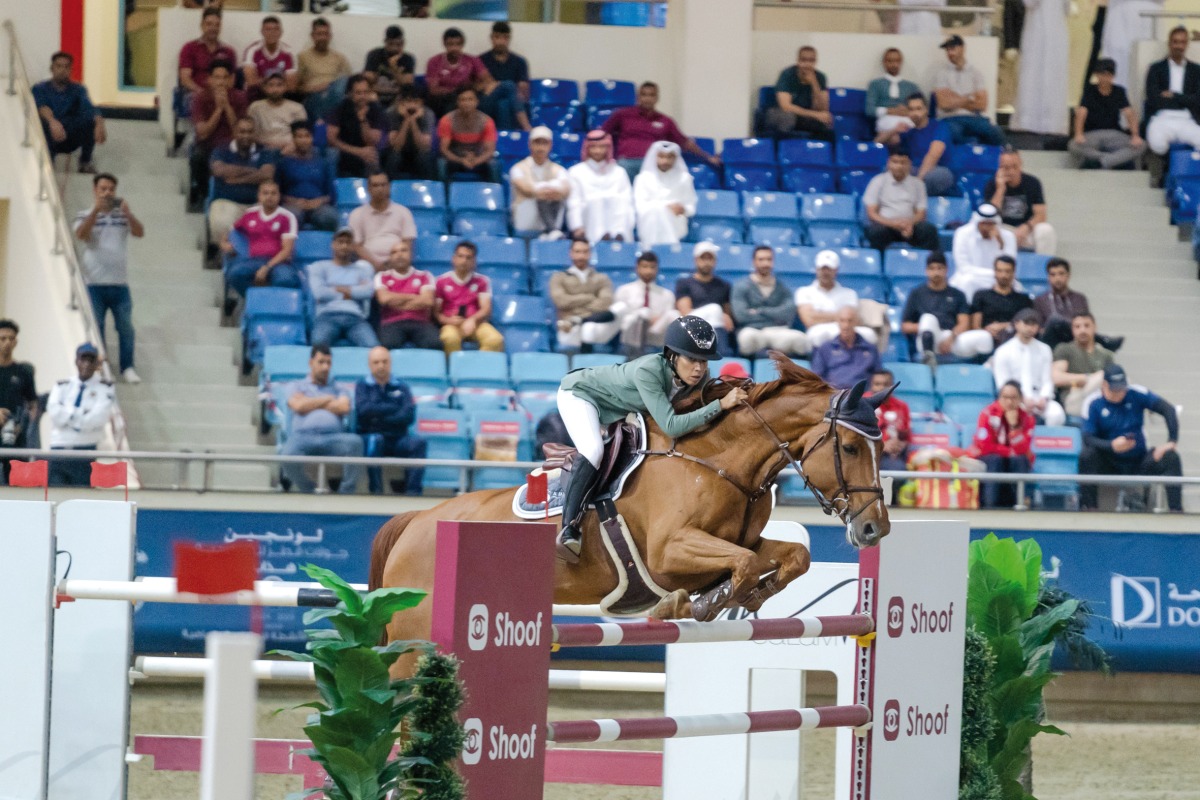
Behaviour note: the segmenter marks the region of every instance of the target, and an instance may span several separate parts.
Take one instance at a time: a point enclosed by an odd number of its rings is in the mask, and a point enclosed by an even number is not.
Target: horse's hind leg
[[[765,538],[761,538],[752,549],[758,557],[757,568],[760,574],[768,574],[744,598],[738,597],[739,604],[748,611],[756,612],[767,599],[780,591],[798,577],[808,571],[811,563],[811,555],[807,547],[802,544]]]
[[[687,589],[678,589],[664,596],[655,607],[650,611],[649,616],[654,619],[661,620],[668,620],[689,618],[692,614],[692,602]]]

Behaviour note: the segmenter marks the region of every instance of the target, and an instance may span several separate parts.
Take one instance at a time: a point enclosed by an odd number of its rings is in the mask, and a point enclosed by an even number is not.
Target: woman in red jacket
[[[1002,473],[1029,473],[1034,457],[1031,451],[1033,429],[1036,423],[1034,417],[1022,408],[1022,391],[1019,383],[1011,381],[1001,386],[998,399],[983,410],[979,417],[971,453],[986,464],[989,472]],[[984,507],[992,508],[1015,505],[1015,485],[987,481],[982,486],[982,502]]]

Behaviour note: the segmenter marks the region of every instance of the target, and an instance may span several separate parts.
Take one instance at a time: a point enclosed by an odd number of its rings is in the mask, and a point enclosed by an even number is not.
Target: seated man
[[[931,118],[926,100],[919,92],[907,98],[906,105],[912,126],[902,132],[898,129],[882,132],[876,137],[876,141],[891,146],[895,146],[907,151],[913,164],[917,166],[916,176],[925,182],[928,196],[944,196],[956,194],[955,175],[941,162],[951,141],[949,130],[943,122]]]
[[[421,349],[441,349],[437,326],[433,322],[435,280],[431,273],[412,267],[412,243],[401,240],[394,245],[384,270],[376,273],[374,281],[375,298],[380,310],[379,340],[386,349],[398,349],[408,344]]]
[[[972,138],[991,145],[1005,145],[1005,135],[986,115],[988,104],[987,85],[981,70],[967,63],[965,56],[965,43],[961,36],[952,35],[939,46],[946,52],[947,62],[936,71],[933,81],[933,92],[936,97],[939,118],[946,123],[956,144],[961,144]]]
[[[106,131],[104,119],[92,105],[86,86],[70,79],[74,58],[70,53],[60,51],[53,55],[51,61],[51,78],[34,85],[31,90],[52,156],[80,151],[79,172],[86,174],[95,174],[96,170],[92,157],[95,146],[106,142]]]
[[[355,457],[363,457],[363,442],[361,437],[346,430],[352,409],[349,391],[330,381],[332,357],[329,345],[316,344],[312,347],[309,364],[310,376],[294,383],[287,403],[289,411],[289,431],[280,455]],[[281,475],[299,492],[313,493],[316,488],[314,481],[308,477],[305,463],[284,463],[281,467]],[[344,494],[355,494],[361,467],[355,463],[342,466],[342,477],[338,492]]]
[[[956,229],[953,238],[953,253],[956,271],[949,283],[964,293],[969,303],[977,291],[990,287],[994,281],[994,263],[999,256],[1006,255],[1015,259],[1017,252],[1015,233],[1000,226],[1000,216],[995,206],[984,202],[975,212],[968,223]]]
[[[883,435],[883,453],[879,466],[880,470],[902,471],[907,469],[907,456],[912,435],[911,426],[911,413],[908,404],[892,394],[876,408],[877,420]],[[875,371],[871,378],[869,395],[877,395],[887,391],[894,383],[894,374],[884,367]]]
[[[1190,37],[1186,27],[1179,25],[1170,30],[1168,42],[1168,57],[1150,65],[1146,73],[1144,97],[1146,120],[1146,142],[1152,155],[1147,158],[1153,186],[1161,187],[1166,165],[1166,157],[1172,143],[1183,143],[1194,148],[1200,146],[1200,65],[1186,60]]]
[[[355,408],[357,433],[363,438],[364,454],[369,457],[425,459],[427,454],[427,443],[425,439],[409,432],[415,418],[416,406],[410,390],[405,382],[392,376],[391,355],[385,346],[376,346],[370,352],[368,358],[370,377],[361,378],[355,385]],[[406,466],[404,495],[419,496],[422,490],[424,468]],[[368,486],[372,494],[382,494],[382,468],[368,467]]]
[[[1100,394],[1094,396],[1085,403],[1083,428],[1084,442],[1079,464],[1079,474],[1113,475],[1182,476],[1182,464],[1176,449],[1179,433],[1179,425],[1175,406],[1144,387],[1128,384],[1123,367],[1111,363],[1104,371]],[[1151,411],[1163,417],[1167,427],[1167,442],[1152,449],[1148,447],[1144,431],[1144,416],[1146,411]],[[1096,510],[1098,487],[1094,484],[1082,484],[1080,488],[1081,510]],[[1170,512],[1182,513],[1182,491],[1179,484],[1165,487]]]
[[[915,337],[916,349],[924,362],[932,368],[936,368],[939,355],[955,355],[961,358],[970,358],[992,352],[993,345],[991,336],[985,331],[970,330],[969,306],[965,294],[947,283],[947,267],[945,257],[939,250],[926,257],[926,283],[913,289],[909,294],[902,313],[901,331],[907,336]]]
[[[370,263],[355,258],[353,230],[344,226],[335,233],[332,243],[332,260],[323,260],[310,264],[307,269],[309,288],[315,304],[315,316],[310,341],[315,345],[331,346],[346,338],[355,347],[375,347],[379,342],[368,320],[370,301],[374,295],[375,275]]]
[[[753,270],[751,274],[734,285],[731,294],[731,304],[734,320],[738,327],[736,338],[740,355],[749,357],[767,349],[779,350],[790,355],[805,355],[811,350],[808,336],[792,327],[797,315],[792,292],[774,273],[774,249],[764,245],[753,250]]]
[[[349,216],[348,225],[353,232],[357,256],[372,265],[375,270],[382,269],[396,243],[403,240],[412,243],[418,235],[413,214],[404,206],[391,200],[389,179],[385,172],[376,171],[367,178],[368,203],[354,209]]]
[[[809,346],[815,348],[838,336],[837,313],[842,307],[859,307],[859,299],[855,291],[841,285],[837,280],[840,258],[834,250],[819,251],[815,257],[816,279],[808,286],[797,289],[793,299],[806,332]],[[876,333],[870,327],[862,326],[857,331],[868,342],[876,344],[878,340]]]
[[[272,72],[267,74],[261,83],[263,98],[250,103],[247,114],[255,122],[256,140],[261,147],[279,151],[283,150],[293,143],[293,124],[307,120],[307,113],[301,104],[286,98],[287,84],[283,72]]]
[[[1072,331],[1074,318],[1077,314],[1090,312],[1086,295],[1070,289],[1069,285],[1071,266],[1066,259],[1055,257],[1048,260],[1046,267],[1049,289],[1034,299],[1034,308],[1038,311],[1043,328],[1041,338],[1051,349],[1062,343],[1071,341],[1074,335]],[[1096,334],[1097,341],[1114,353],[1123,345],[1124,337]]]
[[[1065,412],[1055,398],[1055,390],[1052,374],[1052,354],[1049,347],[1036,339],[1039,328],[1037,312],[1030,308],[1026,308],[1016,314],[1014,320],[1015,336],[996,350],[989,364],[998,386],[1013,381],[1021,387],[1023,407],[1045,424],[1054,426],[1065,424]]]
[[[687,236],[690,219],[695,216],[698,199],[693,179],[683,158],[678,145],[670,142],[657,142],[647,151],[642,167],[633,184],[633,193],[638,241],[644,249],[661,244],[678,244]]]
[[[593,244],[602,240],[633,241],[634,213],[632,187],[628,173],[614,162],[611,137],[602,130],[593,130],[587,134],[582,147],[581,162],[567,169],[570,188],[567,200],[567,225],[573,238],[585,240]]]
[[[611,279],[595,270],[591,265],[591,247],[586,241],[578,240],[571,243],[570,254],[571,266],[552,275],[549,284],[549,294],[557,312],[558,349],[563,350],[579,350],[590,353],[594,345],[607,343],[617,334],[619,325],[612,310],[613,291]]]
[[[998,400],[989,405],[980,413],[972,439],[971,454],[985,463],[989,473],[1030,473],[1033,457],[1031,451],[1036,420],[1022,405],[1022,390],[1018,381],[1007,381],[1000,386]],[[981,490],[983,508],[1013,507],[1016,501],[1014,484],[983,480]]]
[[[647,250],[638,254],[636,265],[637,280],[615,288],[612,310],[620,321],[622,350],[628,358],[635,358],[650,352],[661,351],[667,326],[679,315],[675,309],[676,299],[673,292],[657,283],[659,261],[655,252]]]
[[[295,59],[288,45],[282,41],[283,30],[280,18],[271,14],[262,19],[260,30],[261,38],[245,48],[241,61],[244,87],[247,92],[255,92],[262,89],[262,85],[268,75],[278,74],[284,77],[286,91],[294,88]]]
[[[0,318],[0,455],[5,449],[36,446],[39,400],[36,385],[34,364],[14,359],[14,352],[18,343],[19,325],[11,319]],[[11,469],[12,459],[0,456],[0,486],[8,485]]]
[[[346,81],[352,73],[351,65],[345,55],[331,47],[332,29],[329,22],[318,16],[311,24],[311,45],[299,54],[295,83],[298,90],[304,97],[304,104],[310,120],[322,119],[341,101],[346,90]]]
[[[472,242],[464,240],[457,245],[452,256],[452,270],[439,277],[435,284],[435,319],[440,326],[439,337],[446,354],[461,350],[463,340],[476,340],[483,351],[504,352],[504,336],[489,323],[492,310],[491,280],[476,271],[478,247]]]
[[[639,86],[636,105],[616,110],[602,125],[602,129],[615,139],[617,159],[633,179],[641,168],[644,157],[654,143],[660,141],[672,142],[688,152],[715,166],[720,164],[719,158],[702,150],[692,138],[682,133],[673,119],[656,109],[659,98],[659,88],[657,84],[647,81]]]
[[[1041,183],[1035,176],[1023,172],[1020,153],[1009,149],[1001,154],[999,167],[995,175],[984,187],[984,197],[998,209],[1005,227],[1015,235],[1018,247],[1023,250],[1033,250],[1038,253],[1053,255],[1057,247],[1056,232],[1046,220],[1046,205]]]
[[[345,96],[327,117],[327,133],[329,146],[339,151],[337,169],[339,177],[365,177],[379,169],[383,131],[387,123],[382,106],[373,99],[369,81],[363,75],[354,75],[347,80]]]
[[[829,102],[826,76],[816,69],[817,53],[815,47],[805,46],[799,49],[796,66],[783,69],[775,85],[776,106],[767,110],[765,125],[773,134],[784,134],[796,131],[809,133],[816,138],[832,141],[834,137],[833,128],[833,117],[829,110]]]
[[[189,172],[190,184],[188,204],[188,212],[198,212],[202,209],[209,187],[211,157],[217,150],[228,145],[233,138],[235,125],[245,114],[248,107],[244,93],[233,88],[233,68],[231,62],[219,61],[211,65],[204,87],[191,95],[190,111],[195,133],[189,156]],[[254,140],[252,132],[250,142]]]
[[[226,285],[243,298],[251,285],[299,288],[301,284],[299,272],[292,262],[299,229],[296,218],[285,208],[280,207],[280,188],[274,181],[266,181],[258,186],[258,204],[249,208],[231,227],[245,236],[248,244],[248,252],[231,260],[226,271]],[[227,231],[221,243],[221,250],[229,257],[237,254]],[[232,303],[227,297],[227,314],[232,311]]]
[[[893,150],[888,159],[886,172],[876,175],[869,183],[863,196],[863,204],[871,221],[865,232],[872,248],[883,251],[892,244],[903,242],[920,249],[933,250],[939,247],[939,235],[936,227],[925,220],[927,205],[927,190],[924,182],[911,174],[911,162],[908,154],[900,150]]]
[[[814,349],[812,357],[812,369],[828,383],[837,388],[849,388],[861,381],[869,381],[874,373],[883,369],[878,350],[858,333],[859,319],[857,309],[847,305],[837,311],[838,336]]]
[[[500,82],[511,82],[516,86],[520,99],[528,101],[530,94],[530,75],[527,59],[511,51],[512,29],[508,22],[498,21],[493,24],[490,35],[491,49],[481,54],[479,58],[490,75]]]
[[[1019,312],[1033,307],[1032,298],[1014,288],[1016,263],[1010,256],[1002,255],[995,260],[995,283],[992,288],[976,292],[970,306],[972,317],[972,329],[985,331],[991,336],[995,347],[1005,343],[1015,334],[1014,319]]]
[[[415,86],[407,85],[401,87],[392,106],[385,114],[387,125],[387,143],[383,154],[385,171],[391,180],[406,179],[431,180],[436,176],[436,158],[433,151],[432,143],[438,120],[432,111],[426,106],[420,93]]]
[[[563,237],[562,229],[565,216],[566,200],[570,191],[570,182],[565,168],[549,159],[554,136],[548,127],[540,126],[531,131],[529,141],[530,156],[513,165],[509,173],[511,192],[511,208],[513,229],[516,234],[537,235],[544,239],[558,239]]]
[[[1066,414],[1073,417],[1082,417],[1084,400],[1099,390],[1104,369],[1114,363],[1114,354],[1097,342],[1095,331],[1095,320],[1087,311],[1077,313],[1071,320],[1073,341],[1059,344],[1053,348],[1052,378],[1057,390],[1057,397]]]
[[[1067,147],[1083,168],[1095,168],[1110,169],[1135,166],[1145,151],[1147,145],[1138,133],[1139,125],[1138,116],[1128,99],[1125,88],[1114,83],[1115,63],[1110,57],[1096,60],[1093,72],[1097,83],[1087,85],[1079,105],[1075,108],[1073,137]],[[1125,122],[1125,131],[1121,125],[1122,117]]]
[[[444,52],[433,55],[427,63],[426,70],[427,97],[430,106],[439,117],[454,109],[457,95],[464,89],[472,88],[487,69],[478,58],[464,52],[465,36],[459,28],[452,27],[446,29],[442,37]]]
[[[89,342],[77,347],[75,359],[76,376],[56,383],[49,393],[45,414],[50,420],[50,450],[96,450],[104,437],[104,432],[113,412],[115,393],[112,384],[105,380],[99,370],[102,362],[97,347]],[[89,459],[55,459],[51,455],[49,469],[49,486],[89,486],[90,463]]]
[[[276,166],[276,175],[283,198],[283,205],[296,217],[299,225],[332,232],[338,227],[339,214],[333,204],[336,196],[333,168],[327,160],[317,152],[313,145],[312,125],[306,121],[292,123],[292,146],[289,153],[281,157]]]
[[[383,46],[373,49],[367,54],[362,75],[367,78],[380,104],[385,107],[393,103],[401,89],[414,84],[416,63],[414,56],[405,52],[405,37],[403,29],[397,25],[390,25],[385,30]]]
[[[442,117],[438,124],[437,130],[441,159],[439,169],[444,180],[454,180],[457,173],[468,173],[480,180],[499,182],[498,166],[494,161],[497,137],[495,122],[478,108],[478,93],[469,87],[460,91],[456,99],[456,108]]]
[[[207,8],[202,12],[200,24],[201,34],[199,38],[188,42],[181,48],[178,59],[178,85],[186,92],[189,101],[197,93],[207,86],[213,66],[218,62],[228,64],[232,73],[233,64],[237,63],[237,56],[232,47],[220,40],[222,21],[221,9],[216,8]],[[193,113],[192,120],[197,120]]]
[[[898,134],[911,128],[913,124],[906,101],[910,97],[921,92],[920,86],[899,76],[903,65],[903,54],[898,48],[890,47],[884,51],[882,59],[884,75],[872,81],[867,88],[865,110],[867,116],[875,119],[876,131],[879,135]]]
[[[717,350],[724,353],[733,351],[731,339],[735,325],[732,317],[731,296],[731,284],[715,274],[720,247],[710,242],[699,242],[693,247],[694,271],[691,275],[678,279],[675,286],[676,310],[680,316],[697,315],[712,325],[717,336]]]
[[[209,240],[217,244],[224,238],[235,221],[257,200],[258,188],[263,182],[274,181],[276,153],[256,145],[254,121],[244,116],[235,124],[233,140],[213,153],[210,162],[210,170],[214,178],[210,205],[208,211]]]
[[[525,101],[521,98],[516,85],[510,81],[498,81],[486,71],[479,76],[474,86],[479,100],[479,110],[492,119],[499,130],[521,130],[528,131],[532,129]]]

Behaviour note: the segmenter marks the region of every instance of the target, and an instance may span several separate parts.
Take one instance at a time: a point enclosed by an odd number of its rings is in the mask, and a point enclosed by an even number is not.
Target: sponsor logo
[[[889,601],[886,618],[888,635],[892,638],[897,638],[902,635],[904,626],[904,599],[898,596],[894,596]]]
[[[885,741],[894,741],[898,738],[900,730],[900,712],[899,701],[892,699],[886,702],[883,714],[883,733]]]
[[[471,651],[482,651],[487,645],[489,622],[489,611],[487,606],[483,604],[476,604],[471,607],[468,617],[468,645]]]
[[[943,610],[927,607],[920,602],[911,607],[909,633],[949,633],[953,627],[953,601],[947,608]]]
[[[507,734],[503,726],[492,726],[489,731],[489,739],[490,747],[488,753],[489,760],[523,760],[530,759],[534,756],[537,734],[537,724],[532,724],[528,733],[517,733]]]
[[[940,710],[930,711],[924,710],[919,706],[906,706],[902,714],[900,701],[891,698],[885,703],[883,713],[883,735],[885,741],[895,741],[902,735],[912,738],[945,735],[948,730],[950,719],[949,704],[945,704]]]
[[[480,718],[472,718],[465,721],[464,726],[465,736],[461,759],[464,765],[474,765],[480,762],[483,752],[483,739],[482,724]]]
[[[495,619],[495,635],[492,643],[498,647],[507,647],[540,646],[540,636],[544,617],[543,613],[539,612],[534,620],[524,621],[515,620],[507,612],[500,612]]]
[[[459,429],[459,425],[457,421],[451,420],[434,420],[427,419],[423,420],[418,420],[417,427],[419,433],[457,433]]]
[[[1114,624],[1134,628],[1160,628],[1162,624],[1160,580],[1154,577],[1130,577],[1114,573],[1110,578],[1111,604]]]
[[[516,435],[520,435],[520,425],[516,422],[494,422],[485,421],[480,423],[480,432],[484,434],[493,434]]]

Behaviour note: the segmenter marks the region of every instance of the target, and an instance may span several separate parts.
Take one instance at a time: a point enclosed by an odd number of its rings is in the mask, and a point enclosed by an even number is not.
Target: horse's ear
[[[898,384],[893,384],[884,391],[866,398],[867,401],[873,408],[878,409],[880,405],[888,399],[897,388]]]
[[[859,405],[867,386],[866,381],[859,381],[849,392],[843,403],[843,409],[848,413],[852,413]]]

